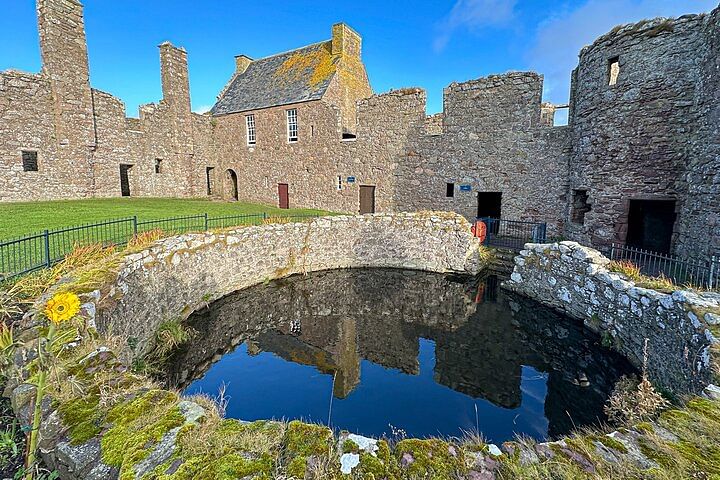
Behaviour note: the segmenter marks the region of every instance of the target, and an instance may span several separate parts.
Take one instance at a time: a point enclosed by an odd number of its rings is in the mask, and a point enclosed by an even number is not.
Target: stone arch
[[[238,182],[238,178],[236,172],[232,169],[228,169],[225,173],[225,185],[224,192],[226,199],[238,201],[239,197]]]

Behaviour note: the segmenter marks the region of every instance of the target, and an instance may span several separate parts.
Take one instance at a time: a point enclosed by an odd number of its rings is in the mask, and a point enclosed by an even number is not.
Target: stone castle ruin
[[[427,117],[425,91],[413,87],[374,96],[361,58],[362,38],[344,23],[332,26],[332,39],[262,59],[236,56],[236,70],[210,113],[202,115],[191,112],[187,52],[168,43],[159,46],[163,97],[159,103],[140,106],[139,118],[126,118],[122,100],[91,87],[82,6],[77,0],[36,0],[43,67],[39,75],[12,71],[0,72],[0,201],[132,196],[223,198],[349,212],[450,210],[471,218],[482,216],[548,222],[549,233],[603,248],[616,241],[662,252],[706,258],[720,254],[720,7],[707,14],[652,20],[617,27],[582,50],[572,80],[568,126],[553,126],[555,106],[542,103],[542,76],[531,72],[514,72],[450,85],[444,91],[444,112]]]

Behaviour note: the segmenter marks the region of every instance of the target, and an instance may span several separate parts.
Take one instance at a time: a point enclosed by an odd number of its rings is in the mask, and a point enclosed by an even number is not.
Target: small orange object
[[[473,235],[479,239],[482,244],[484,242],[487,234],[487,228],[486,224],[482,221],[478,220],[471,228]]]

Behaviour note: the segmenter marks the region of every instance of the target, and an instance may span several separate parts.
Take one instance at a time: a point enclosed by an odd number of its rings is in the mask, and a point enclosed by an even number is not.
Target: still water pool
[[[174,354],[169,372],[170,384],[190,394],[205,393],[215,397],[223,386],[228,399],[227,416],[244,420],[269,419],[302,419],[369,436],[458,436],[477,429],[492,442],[501,442],[521,433],[541,440],[569,433],[572,429],[604,421],[603,406],[618,377],[633,370],[623,358],[601,347],[598,339],[579,324],[527,299],[501,290],[496,277],[472,278],[399,270],[370,269],[329,271],[288,278],[236,292],[193,314],[188,323],[196,331],[192,342]]]

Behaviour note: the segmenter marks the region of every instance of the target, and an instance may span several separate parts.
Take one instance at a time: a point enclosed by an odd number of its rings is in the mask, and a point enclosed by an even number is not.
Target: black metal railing
[[[607,254],[612,261],[628,261],[640,269],[641,274],[654,277],[664,276],[671,280],[677,285],[690,285],[696,287],[710,289],[718,289],[720,285],[720,258],[713,256],[708,260],[677,257],[625,245],[613,243]]]
[[[303,214],[282,216],[259,213],[227,216],[211,217],[205,214],[139,221],[137,217],[114,219],[102,222],[51,230],[18,238],[0,241],[0,282],[8,280],[44,268],[48,268],[63,259],[77,247],[94,244],[125,246],[134,235],[158,229],[169,234],[178,234],[247,225],[259,225],[277,220],[279,222],[301,222],[318,217],[318,214]]]
[[[486,224],[486,236],[483,245],[507,248],[518,250],[522,249],[525,243],[546,243],[547,225],[545,222],[535,222],[501,219],[483,217],[476,219]]]

